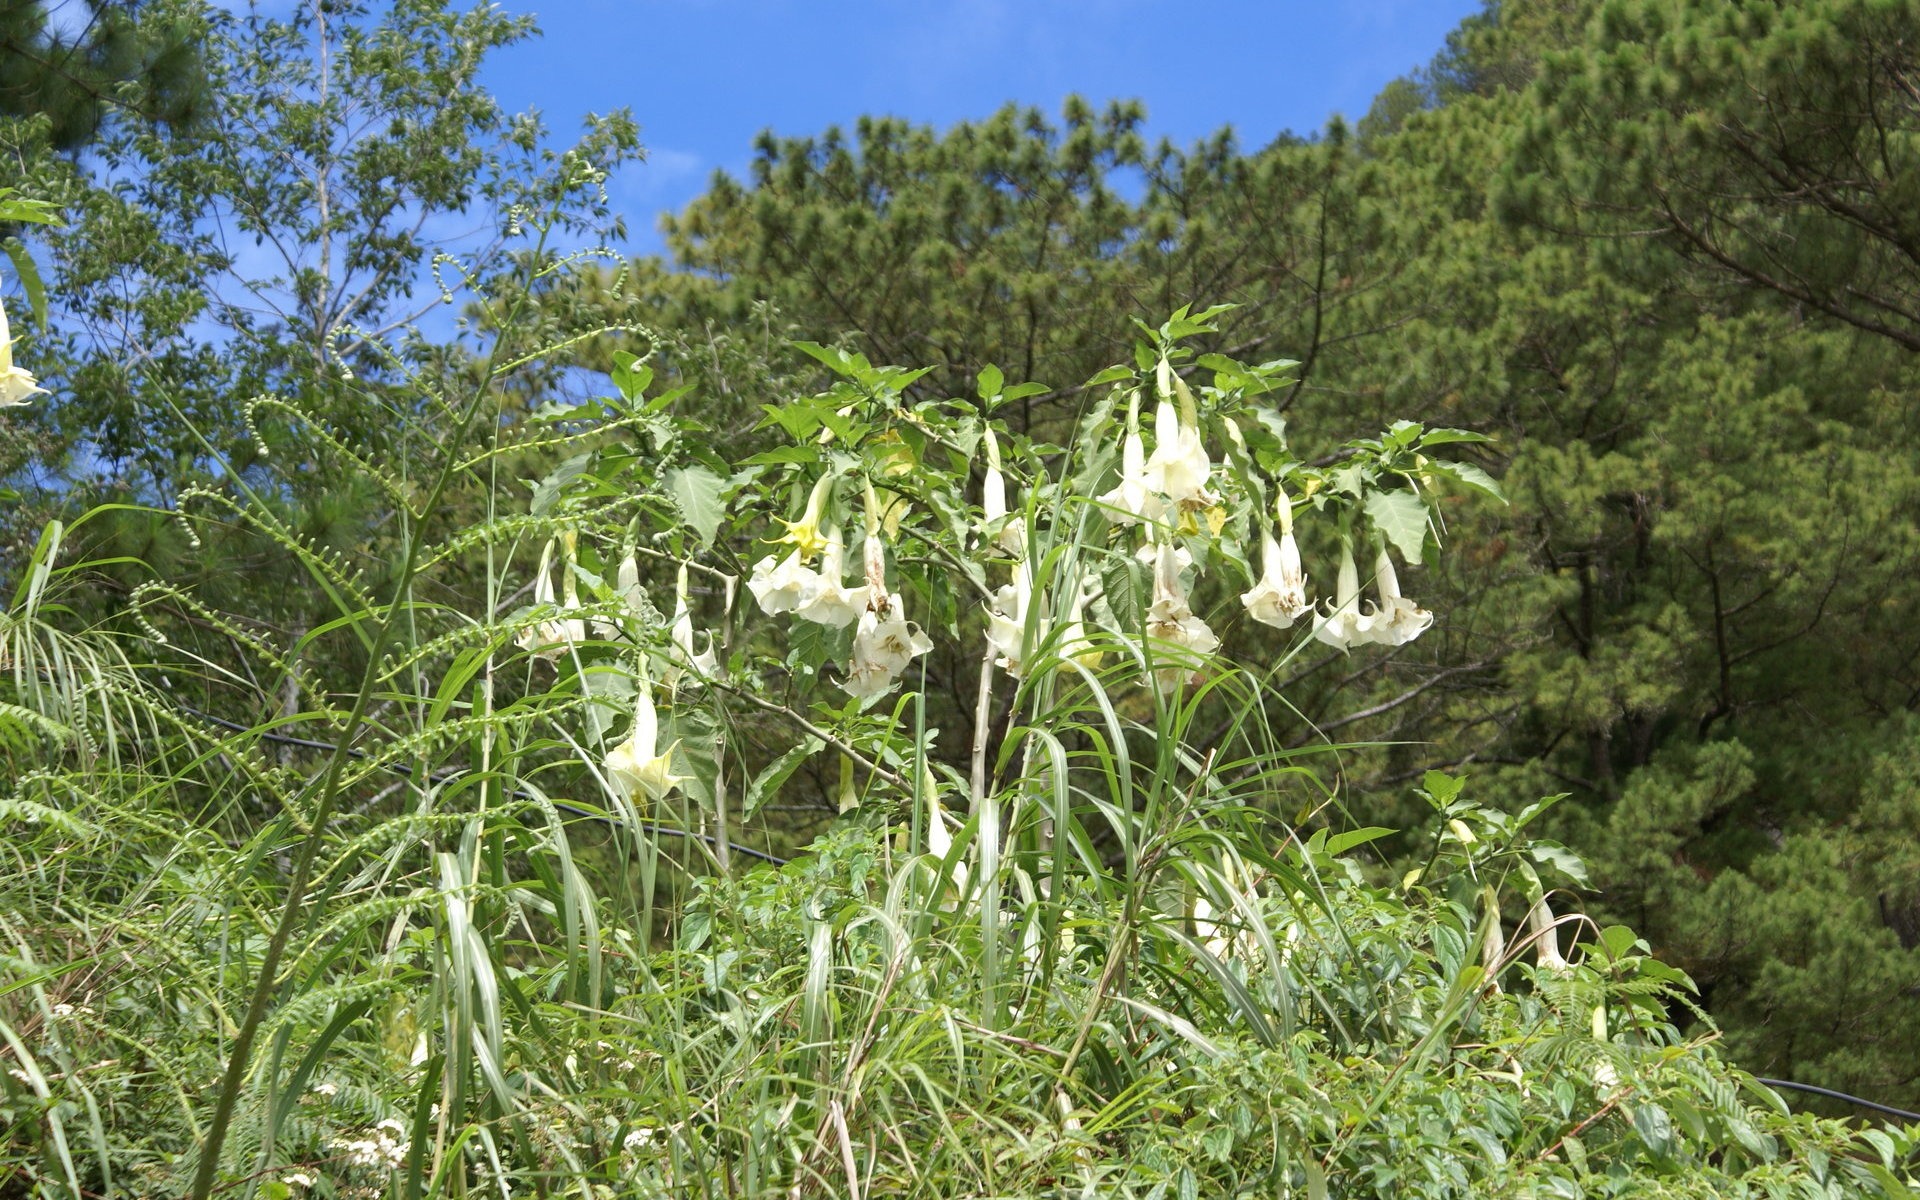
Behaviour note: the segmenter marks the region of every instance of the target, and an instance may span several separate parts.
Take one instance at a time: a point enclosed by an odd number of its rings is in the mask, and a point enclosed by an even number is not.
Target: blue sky
[[[1134,97],[1146,102],[1149,134],[1185,143],[1230,124],[1250,149],[1286,130],[1311,134],[1336,112],[1357,120],[1383,84],[1430,59],[1459,20],[1483,7],[1476,0],[1199,0],[753,0],[503,0],[506,10],[536,14],[545,36],[496,53],[485,81],[509,110],[539,109],[560,138],[571,138],[583,113],[628,106],[640,122],[649,160],[623,171],[609,190],[629,221],[629,250],[660,250],[657,220],[701,193],[716,168],[743,175],[760,130],[805,136],[868,114],[888,114],[945,127],[1016,101],[1057,113],[1063,97],[1077,92],[1095,101]]]

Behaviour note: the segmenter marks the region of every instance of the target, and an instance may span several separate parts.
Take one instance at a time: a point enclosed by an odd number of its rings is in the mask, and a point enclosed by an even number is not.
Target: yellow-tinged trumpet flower
[[[4,308],[0,306],[0,408],[25,405],[34,394],[47,394],[46,389],[38,387],[34,376],[13,362],[11,348],[12,342]]]
[[[643,671],[636,681],[636,703],[633,726],[629,738],[608,752],[605,762],[608,778],[624,797],[632,800],[637,797],[657,801],[691,777],[677,775],[672,772],[672,757],[679,743],[675,743],[662,753],[655,754],[658,732],[658,717],[653,703],[651,681]]]
[[[798,521],[790,522],[777,518],[787,531],[782,536],[771,540],[773,544],[792,544],[795,548],[793,555],[803,565],[826,549],[828,540],[821,528],[827,502],[831,494],[833,478],[830,472],[822,475],[812,489],[806,508]]]

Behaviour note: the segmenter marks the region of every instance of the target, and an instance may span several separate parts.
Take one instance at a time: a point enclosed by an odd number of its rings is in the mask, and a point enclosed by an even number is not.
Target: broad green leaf
[[[1001,393],[1004,382],[1004,375],[998,367],[992,364],[988,364],[981,368],[976,377],[976,388],[978,396],[983,400],[990,400]]]
[[[712,545],[716,533],[726,514],[720,497],[726,485],[725,479],[704,467],[694,466],[671,470],[665,480],[667,489],[686,522],[706,545]]]
[[[1455,461],[1446,463],[1436,462],[1430,465],[1434,471],[1451,476],[1463,484],[1504,503],[1506,498],[1498,482],[1481,468],[1471,463]]]
[[[44,286],[36,264],[25,245],[16,237],[8,237],[0,246],[5,249],[21,282],[31,312],[37,325],[44,328],[47,321],[47,305]]]
[[[1428,515],[1425,503],[1415,494],[1407,491],[1372,491],[1367,494],[1364,504],[1366,513],[1374,525],[1412,566],[1421,564],[1427,531]]]

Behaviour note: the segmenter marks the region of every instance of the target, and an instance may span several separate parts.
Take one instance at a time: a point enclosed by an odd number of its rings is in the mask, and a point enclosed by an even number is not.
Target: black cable
[[[234,732],[247,733],[271,743],[332,752],[337,748],[331,743],[258,730],[176,702],[180,710],[202,721]],[[629,823],[618,817],[585,809],[567,802],[543,797],[521,789],[510,789],[507,794],[515,798],[550,804],[556,809],[615,828],[629,827]],[[716,848],[721,840],[715,836],[652,823],[643,823],[636,828],[646,834],[700,840]],[[776,866],[785,865],[789,860],[730,840],[726,843],[730,850]],[[410,777],[415,774],[408,764],[388,763],[386,769]],[[458,776],[459,772],[428,774],[429,782],[439,783]],[[348,749],[348,756],[362,760],[369,757],[365,751]]]
[[[1808,1093],[1840,1101],[1914,1122],[1920,1122],[1920,1113],[1910,1111],[1882,1104],[1845,1093],[1819,1086],[1763,1077],[1756,1077],[1757,1082],[1776,1089],[1784,1089]]]

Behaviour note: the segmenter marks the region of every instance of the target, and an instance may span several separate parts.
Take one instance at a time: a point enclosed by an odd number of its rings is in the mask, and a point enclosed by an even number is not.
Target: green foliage
[[[1574,793],[1548,820],[1595,865],[1596,909],[1629,917],[1662,953],[1692,969],[1746,1065],[1914,1105],[1920,1096],[1901,1051],[1832,1060],[1802,1053],[1872,1012],[1884,1027],[1920,1026],[1907,980],[1904,894],[1849,868],[1847,841],[1877,794],[1866,775],[1916,694],[1915,495],[1908,296],[1916,285],[1903,191],[1912,112],[1907,58],[1920,24],[1903,4],[1610,3],[1508,0],[1465,22],[1431,66],[1390,87],[1362,127],[1243,153],[1228,137],[1146,151],[1076,101],[1057,128],[1019,109],[945,135],[875,121],[856,137],[765,143],[750,179],[719,184],[674,225],[676,272],[642,263],[591,310],[695,330],[751,310],[805,338],[892,359],[898,346],[935,345],[942,364],[917,387],[963,395],[991,361],[1011,379],[1087,377],[1124,356],[1115,318],[1150,318],[1197,292],[1237,302],[1198,347],[1247,361],[1301,360],[1259,404],[1262,423],[1356,444],[1400,415],[1484,436],[1444,471],[1414,464],[1367,503],[1409,559],[1421,533],[1405,493],[1427,493],[1450,552],[1419,577],[1437,628],[1397,654],[1354,662],[1314,646],[1265,650],[1290,666],[1268,720],[1296,747],[1324,734],[1372,742],[1342,759],[1343,800],[1356,821],[1422,826],[1398,786],[1436,761],[1473,765],[1479,786],[1515,811],[1545,790]],[[1798,861],[1834,895],[1818,914],[1832,948],[1878,946],[1849,1001],[1820,995],[1814,974],[1760,967],[1775,945],[1757,936],[1726,943],[1727,905],[1779,894]],[[1749,764],[1701,819],[1636,833],[1637,796],[1723,752]],[[1091,395],[1071,389],[1003,409],[1013,424],[1053,441]],[[718,364],[683,354],[670,367],[681,379],[776,378],[775,354]],[[932,698],[935,725],[965,724],[966,695]],[[1332,558],[1331,527],[1302,529],[1307,558]],[[1029,298],[1051,340],[1031,343],[1018,297]],[[1021,284],[1012,264],[1050,264],[1050,282]],[[1512,499],[1510,509],[1465,502],[1490,486]],[[1669,847],[1659,871],[1634,847],[1644,840]],[[1141,192],[1112,186],[1139,163]]]
[[[194,22],[179,15],[178,6],[137,4],[126,0],[86,0],[78,32],[66,36],[56,31],[51,18],[57,9],[65,22],[74,23],[74,6],[31,0],[12,0],[0,9],[0,117],[28,117],[43,122],[49,143],[62,150],[76,149],[96,136],[110,111],[131,114],[148,121],[189,125],[205,113],[210,99],[195,41]]]

